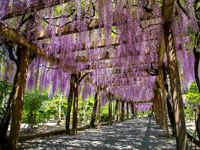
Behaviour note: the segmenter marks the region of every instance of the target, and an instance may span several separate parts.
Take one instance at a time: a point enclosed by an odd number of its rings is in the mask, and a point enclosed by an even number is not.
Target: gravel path
[[[63,135],[59,136],[54,136],[46,138],[37,139],[23,142],[19,149],[38,150],[63,150],[67,149],[72,150],[176,150],[176,143],[175,138],[167,138],[163,137],[163,132],[155,122],[152,118],[138,118],[131,120],[127,120],[120,124],[116,124],[112,126],[103,127],[100,129],[90,129],[83,131],[78,132],[78,136],[67,136]]]

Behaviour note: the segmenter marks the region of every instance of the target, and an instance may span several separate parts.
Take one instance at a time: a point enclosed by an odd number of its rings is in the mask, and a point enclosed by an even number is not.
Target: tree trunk
[[[125,103],[127,104],[127,119],[129,119],[129,102]]]
[[[169,67],[169,73],[170,79],[171,91],[174,108],[175,121],[176,127],[176,133],[177,149],[180,150],[186,150],[187,148],[187,138],[185,121],[184,112],[184,107],[182,99],[182,95],[180,81],[178,64],[177,60],[176,53],[173,36],[171,32],[171,24],[170,22],[166,22],[164,25],[165,37],[166,49],[167,59]]]
[[[75,81],[74,84],[75,82],[74,87],[74,95],[73,110],[73,120],[72,129],[72,133],[73,135],[77,135],[77,130],[78,120],[77,116],[78,118],[78,96],[79,82],[79,75],[78,73],[75,77]]]
[[[23,108],[23,102],[25,91],[26,84],[26,80],[28,72],[28,67],[30,62],[29,57],[29,50],[25,49],[24,48],[21,52],[20,64],[19,73],[17,78],[18,78],[16,85],[16,90],[15,94],[13,98],[13,102],[12,111],[14,112],[12,116],[12,120],[10,134],[9,141],[11,149],[16,149],[18,145],[19,134],[20,130],[21,117]]]
[[[0,130],[0,145],[2,146],[4,145],[7,133],[9,124],[10,122],[10,120],[12,116],[11,113],[12,115],[12,110],[13,98],[15,94],[18,77],[19,71],[19,65],[16,66],[17,68],[15,75],[13,84],[12,89],[12,91],[8,100],[8,102],[5,113],[4,114],[2,121],[1,119]]]
[[[74,88],[75,74],[71,74],[70,89],[70,91],[68,99],[68,106],[66,118],[66,122],[65,126],[66,130],[66,134],[70,134],[70,123],[71,111],[72,103],[74,95]]]
[[[112,95],[110,93],[109,96],[110,94],[109,99],[109,124],[112,125],[112,119],[113,121],[112,116]]]
[[[100,87],[97,87],[97,128],[99,129],[101,126],[100,121],[101,123],[100,111],[101,105],[100,101],[101,89]]]
[[[124,101],[122,101],[122,121],[126,120],[125,119],[125,114],[124,105]]]
[[[96,92],[95,96],[93,109],[91,117],[90,128],[94,128],[95,126],[95,121],[97,110],[97,94]]]

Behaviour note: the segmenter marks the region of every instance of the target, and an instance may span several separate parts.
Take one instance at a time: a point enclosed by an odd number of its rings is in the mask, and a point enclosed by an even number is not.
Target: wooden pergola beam
[[[145,100],[136,101],[134,102],[133,100],[133,103],[150,103],[154,102],[154,99],[149,99],[151,100]]]
[[[144,66],[139,67],[138,66],[136,63],[134,63],[127,65],[126,63],[119,65],[114,65],[110,62],[102,64],[99,64],[99,67],[97,68],[96,64],[86,64],[86,67],[82,70],[88,72],[98,69],[100,73],[101,72],[102,72],[106,69],[111,69],[113,74],[128,73],[132,72],[135,71],[133,72],[145,71],[145,69],[149,69],[149,67],[150,63],[158,63],[156,62],[151,62],[147,63],[148,62],[141,63],[139,64]],[[123,68],[124,65],[128,66],[126,67],[128,68]]]
[[[23,36],[18,33],[14,30],[8,27],[7,27],[2,23],[0,23],[0,35],[14,42],[15,43],[22,45],[26,47],[39,56],[44,59],[55,65],[64,69],[65,71],[73,73],[77,73],[76,69],[66,64],[63,64],[60,60],[59,58],[52,56],[48,56],[45,51],[45,50],[41,48],[35,44],[34,44],[30,42]]]
[[[141,100],[137,101],[127,100],[124,102],[130,102],[135,104],[136,103],[150,103],[154,102],[154,99],[150,99],[148,100]],[[121,101],[121,99],[119,98],[116,99],[115,97],[116,102],[117,100]]]

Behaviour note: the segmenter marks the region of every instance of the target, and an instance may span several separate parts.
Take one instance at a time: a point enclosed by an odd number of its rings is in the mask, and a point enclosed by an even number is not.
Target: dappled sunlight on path
[[[78,132],[78,136],[66,136],[64,135],[38,139],[22,142],[20,149],[33,149],[37,150],[42,149],[49,150],[53,149],[64,150],[64,149],[75,150],[79,149],[86,150],[115,150],[113,149],[120,150],[146,150],[150,149],[157,150],[176,150],[176,143],[175,138],[167,138],[163,137],[163,132],[155,122],[152,118],[138,118],[131,120],[126,120],[125,122],[111,126],[103,127],[100,129],[90,129],[83,131]]]

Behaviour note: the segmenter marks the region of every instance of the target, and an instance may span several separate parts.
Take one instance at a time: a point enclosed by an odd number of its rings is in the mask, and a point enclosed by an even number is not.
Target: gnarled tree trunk
[[[10,120],[12,116],[12,108],[13,98],[15,94],[17,81],[19,72],[19,65],[17,65],[17,69],[15,75],[13,85],[12,87],[12,91],[8,100],[8,102],[5,113],[4,114],[2,121],[1,119],[0,130],[0,144],[2,147],[5,142],[6,137]]]

